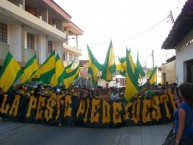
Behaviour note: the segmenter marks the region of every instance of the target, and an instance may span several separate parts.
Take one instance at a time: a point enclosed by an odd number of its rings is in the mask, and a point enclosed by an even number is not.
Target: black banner
[[[134,125],[148,125],[161,124],[169,122],[173,120],[173,112],[176,108],[173,95],[170,93],[166,93],[168,94],[154,95],[151,99],[145,98],[132,98],[130,102],[123,100],[112,101],[112,102],[95,98],[91,99],[90,98],[86,99],[80,99],[75,96],[67,95],[63,95],[58,96],[53,94],[52,96],[34,96],[28,97],[21,95],[10,96],[6,95],[2,96],[2,100],[0,106],[0,116],[4,118],[12,119],[18,121],[22,121],[30,123],[40,123],[52,125],[68,125],[70,124],[88,127],[95,127],[99,128],[110,127],[133,126]]]

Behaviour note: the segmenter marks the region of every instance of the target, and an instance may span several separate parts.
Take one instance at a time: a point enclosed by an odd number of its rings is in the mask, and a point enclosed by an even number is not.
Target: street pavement
[[[124,132],[124,135],[121,136],[121,140],[120,145],[162,145],[162,144],[172,127],[173,123],[168,123],[170,124],[159,125],[147,126],[143,126],[127,127],[123,128]]]
[[[172,127],[173,123],[163,124],[164,125],[141,126],[127,126],[119,128],[89,128],[74,126],[49,126],[41,124],[32,124],[15,122],[8,120],[2,120],[0,123],[0,145],[161,145],[166,137],[169,131]]]

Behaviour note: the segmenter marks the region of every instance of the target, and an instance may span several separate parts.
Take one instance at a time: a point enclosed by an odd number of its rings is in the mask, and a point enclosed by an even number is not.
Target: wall
[[[59,30],[38,18],[32,15],[28,12],[27,12],[19,7],[10,2],[6,0],[1,0],[1,4],[0,7],[1,9],[6,11],[10,15],[12,15],[12,17],[16,17],[18,21],[19,22],[24,23],[24,24],[34,28],[35,29],[40,32],[43,33],[47,34],[54,37],[55,38],[61,41],[65,41],[66,35],[64,31]]]
[[[167,80],[164,80],[170,84],[175,83],[177,82],[176,75],[176,60],[173,61],[166,64],[162,65],[162,74],[165,73],[165,79]],[[162,84],[164,84],[165,83],[163,79]],[[164,77],[163,74],[162,77]]]
[[[41,64],[43,64],[43,63],[48,57],[48,48],[47,50],[48,46],[48,39],[47,38],[43,36],[39,36],[39,40],[38,38],[39,42],[38,40],[39,47],[38,50],[39,48],[38,52],[39,62]]]
[[[59,43],[54,43],[55,54],[58,54],[61,60],[62,62],[63,60],[63,55],[62,46],[62,42],[61,44]]]
[[[24,48],[24,36],[23,27],[20,25],[9,25],[9,35],[8,33],[9,39],[9,45],[10,45],[9,49],[11,53],[17,61],[21,61],[19,62],[23,61],[24,51],[23,52]]]
[[[193,39],[193,31],[191,32],[187,35],[187,36],[182,42],[181,44],[184,44],[179,46],[178,47],[176,50],[176,62],[177,82],[179,84],[185,81],[187,81],[186,74],[187,74],[186,67],[184,64],[184,61],[189,61],[187,60],[193,59],[193,43],[190,42],[188,45],[184,45],[186,44],[191,40]]]

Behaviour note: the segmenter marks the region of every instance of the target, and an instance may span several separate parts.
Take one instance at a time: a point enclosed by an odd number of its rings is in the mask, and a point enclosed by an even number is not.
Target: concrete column
[[[68,28],[66,28],[66,43],[68,46],[68,38],[69,32]]]
[[[16,60],[21,62],[24,61],[24,30],[23,26],[19,25],[9,25],[9,33],[10,51],[14,56],[14,57]]]
[[[64,31],[63,22],[62,20],[57,20],[56,19],[52,20],[53,24],[56,25],[56,28],[62,31]]]
[[[47,24],[48,22],[48,9],[44,9],[43,7],[42,12],[42,20],[46,22]]]
[[[22,53],[21,51],[22,58],[22,62],[25,62],[25,34],[24,27],[22,24],[21,29],[21,49]]]
[[[25,10],[25,0],[14,0],[16,1],[11,1],[11,2],[24,10]]]
[[[61,60],[62,62],[63,60],[63,54],[62,47],[62,43],[54,43],[54,45],[55,53],[58,54]]]
[[[76,35],[76,49],[79,49],[78,45],[79,47],[78,39],[78,35]]]
[[[66,54],[67,60],[66,60],[68,64],[69,60],[69,53],[68,52]]]
[[[44,64],[43,63],[48,57],[48,41],[47,37],[43,36],[39,36],[39,37],[38,41],[39,39],[38,44],[38,48],[37,52],[38,50],[39,62],[40,64]]]

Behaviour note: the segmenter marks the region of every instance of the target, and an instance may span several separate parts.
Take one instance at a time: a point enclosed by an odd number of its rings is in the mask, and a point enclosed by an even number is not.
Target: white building
[[[182,83],[183,82],[189,82],[193,83],[193,12],[192,10],[193,6],[193,2],[192,0],[188,0],[185,4],[181,12],[181,13],[176,20],[173,27],[168,36],[164,42],[162,46],[162,49],[175,49],[176,51],[176,79],[178,84]]]
[[[75,63],[79,63],[79,56],[81,55],[81,51],[78,47],[78,35],[82,35],[83,31],[71,21],[71,16],[52,0],[1,0],[0,3],[0,65],[2,65],[9,50],[19,63],[23,67],[27,61],[35,54],[37,55],[40,65],[44,62],[51,52],[51,51],[55,49],[55,52],[58,53],[65,66],[75,59]],[[74,38],[75,46],[69,46],[68,43],[72,37]]]

